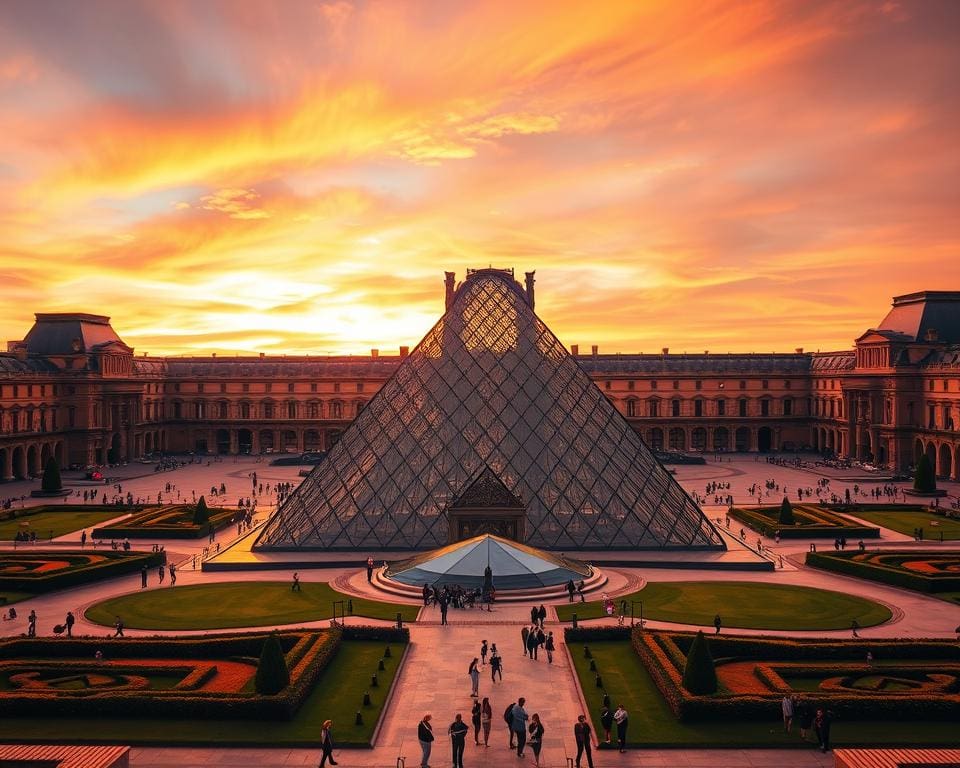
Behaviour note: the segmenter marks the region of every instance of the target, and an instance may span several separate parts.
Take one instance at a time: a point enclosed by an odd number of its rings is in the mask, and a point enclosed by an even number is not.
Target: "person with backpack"
[[[513,749],[515,747],[514,742],[513,717],[513,711],[516,706],[516,701],[508,705],[504,711],[503,718],[507,725],[509,737],[509,748]]]
[[[435,738],[430,721],[433,715],[427,713],[423,718],[418,725],[418,739],[422,751],[421,768],[429,768],[428,762],[432,749],[432,743]]]

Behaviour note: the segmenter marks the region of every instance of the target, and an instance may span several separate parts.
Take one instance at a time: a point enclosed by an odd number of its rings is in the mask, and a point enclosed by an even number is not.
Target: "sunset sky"
[[[924,289],[960,289],[960,2],[932,0],[533,2],[176,1],[0,0],[0,332],[3,340],[23,338],[36,312],[81,311],[111,315],[116,331],[140,353],[349,353],[416,343],[443,311],[443,272],[490,265],[537,271],[537,311],[565,344],[600,345],[601,352],[848,349],[854,337],[884,317],[892,295]]]

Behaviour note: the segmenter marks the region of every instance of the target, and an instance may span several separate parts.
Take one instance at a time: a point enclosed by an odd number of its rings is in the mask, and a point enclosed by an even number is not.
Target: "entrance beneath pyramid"
[[[474,480],[448,508],[449,532],[448,543],[453,543],[488,534],[523,543],[526,537],[526,506],[521,499],[507,488],[503,482],[488,466]]]

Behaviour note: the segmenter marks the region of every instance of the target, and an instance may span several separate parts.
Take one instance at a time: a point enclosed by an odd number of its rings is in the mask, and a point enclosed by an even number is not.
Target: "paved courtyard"
[[[576,752],[571,725],[583,707],[552,608],[546,628],[555,632],[559,648],[553,666],[522,656],[519,631],[529,616],[529,606],[498,605],[493,613],[465,611],[451,613],[452,626],[439,627],[433,608],[421,611],[421,622],[411,627],[411,645],[373,749],[337,752],[337,760],[347,766],[395,766],[402,755],[411,767],[419,764],[415,723],[428,711],[441,732],[457,711],[468,717],[470,707],[468,666],[483,639],[497,643],[505,659],[504,682],[492,684],[487,673],[481,676],[481,696],[490,696],[495,716],[490,748],[475,747],[469,738],[465,766],[523,765],[507,748],[500,712],[520,695],[528,698],[528,712],[539,712],[547,728],[542,765],[563,767]],[[784,567],[768,573],[707,571],[685,568],[636,569],[611,567],[610,595],[633,591],[644,581],[712,580],[774,582],[848,591],[888,604],[894,615],[889,623],[862,631],[865,637],[952,637],[960,619],[960,607],[908,591],[803,568],[801,560],[809,545],[805,540],[776,543],[769,539],[763,545],[784,558]],[[187,500],[225,482],[228,494],[213,501],[235,507],[238,499],[253,495],[252,473],[257,472],[257,485],[299,481],[298,467],[272,467],[253,458],[196,464],[160,474],[143,464],[119,468],[110,479],[135,496],[153,497],[161,491],[166,501]],[[770,464],[745,456],[731,460],[676,468],[676,477],[689,491],[704,494],[706,482],[728,482],[736,503],[756,502],[747,489],[770,480],[789,490],[816,486],[818,479],[829,478],[831,491],[841,494],[886,484],[881,478],[871,481],[860,471],[823,469],[803,470]],[[597,766],[777,766],[781,768],[833,765],[833,758],[808,749],[788,750],[636,750],[624,755],[605,751],[595,755]],[[316,765],[318,750],[133,748],[132,766],[145,767]],[[39,597],[24,604],[18,620],[4,623],[0,631],[9,636],[24,632],[28,608],[37,610],[41,635],[72,609],[79,617],[88,605],[111,596],[139,590],[139,576],[128,576]],[[181,563],[178,585],[220,581],[288,579],[287,571],[205,572],[188,567],[208,541],[162,541],[172,561]],[[336,566],[301,574],[305,581],[331,581],[338,589],[360,595],[370,591],[359,569],[367,553],[359,553]],[[909,537],[885,531],[880,541],[869,546],[915,545]],[[0,486],[0,498],[28,495],[30,484],[13,483]],[[431,765],[449,765],[448,743],[439,738]],[[276,496],[265,491],[256,497],[261,522],[272,507]],[[104,635],[107,629],[79,621],[75,632]],[[703,509],[711,518],[722,517],[726,506],[712,504],[712,495]],[[217,535],[222,549],[230,547],[237,537],[235,528]],[[52,541],[53,547],[79,545],[79,532]],[[960,487],[948,483],[949,503],[955,499]],[[779,503],[782,490],[764,497],[764,502]],[[923,543],[925,547],[960,548],[960,544]],[[808,633],[825,636],[849,636],[845,631]],[[651,627],[674,627],[663,622],[648,622]],[[157,588],[152,573],[150,588]]]

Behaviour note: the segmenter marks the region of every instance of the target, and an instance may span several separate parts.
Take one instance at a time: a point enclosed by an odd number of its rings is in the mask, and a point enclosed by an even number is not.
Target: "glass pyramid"
[[[402,583],[415,586],[426,584],[433,586],[456,585],[471,589],[483,586],[484,572],[487,565],[491,568],[493,585],[498,589],[523,589],[562,585],[571,580],[576,582],[591,577],[591,568],[580,561],[561,558],[528,546],[487,534],[453,544],[390,566],[387,571],[387,576]]]
[[[473,270],[451,298],[446,312],[341,436],[340,440],[269,521],[255,543],[256,549],[362,550],[423,550],[447,545],[452,540],[447,511],[487,469],[517,498],[526,505],[523,542],[535,547],[560,550],[611,549],[725,548],[713,526],[554,335],[534,313],[510,270]]]

